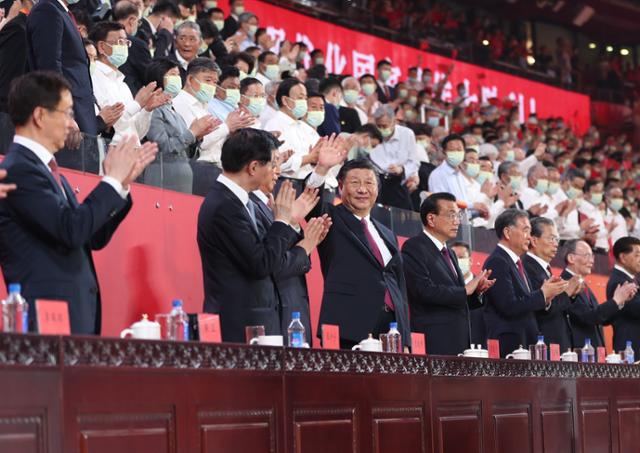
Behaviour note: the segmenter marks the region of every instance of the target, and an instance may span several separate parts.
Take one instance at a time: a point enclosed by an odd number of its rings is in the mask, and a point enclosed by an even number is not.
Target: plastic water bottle
[[[172,303],[173,308],[169,316],[167,324],[168,335],[167,336],[169,340],[178,341],[189,341],[189,329],[188,316],[183,310],[183,304],[182,300],[174,300]]]
[[[582,349],[581,352],[581,362],[588,363],[595,363],[595,351],[592,345],[591,346],[591,342],[590,338],[586,338],[585,340],[585,344]]]
[[[303,348],[306,341],[305,330],[304,326],[300,320],[300,312],[292,312],[292,319],[288,327],[288,343],[290,347],[295,348]]]
[[[538,339],[538,340],[534,347],[534,355],[535,355],[534,359],[537,360],[546,361],[547,359],[547,347],[544,341],[544,336],[540,335],[539,334]]]
[[[632,342],[630,341],[626,341],[626,347],[624,351],[624,361],[629,364],[634,364],[635,362],[635,356],[634,351],[632,347]]]
[[[397,328],[398,326],[397,322],[390,322],[390,329],[388,333],[388,351],[385,352],[401,353],[403,352],[402,341],[401,335]]]
[[[21,284],[13,283],[8,286],[9,294],[6,300],[2,301],[2,329],[4,332],[23,333],[28,333],[28,304],[21,295]]]

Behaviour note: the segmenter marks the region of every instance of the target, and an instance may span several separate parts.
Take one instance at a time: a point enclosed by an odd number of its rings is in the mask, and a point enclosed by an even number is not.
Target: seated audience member
[[[629,236],[620,239],[613,245],[613,252],[615,259],[615,265],[606,287],[607,299],[612,299],[615,295],[617,288],[628,282],[636,283],[640,269],[640,240]],[[624,307],[615,315],[610,320],[613,327],[613,350],[617,352],[625,349],[627,341],[631,341],[634,350],[640,350],[640,296],[636,293],[632,298],[625,302]]]
[[[328,136],[332,134],[338,134],[342,131],[341,124],[344,113],[339,109],[346,109],[340,105],[343,98],[342,88],[338,79],[331,77],[323,80],[319,83],[318,91],[323,97],[325,105],[324,104],[325,118],[323,123],[319,125],[317,131],[320,136]],[[358,115],[350,109],[348,115],[351,113]],[[359,125],[359,122],[354,125]],[[353,122],[353,115],[351,119]],[[349,132],[345,130],[344,132]]]
[[[250,12],[243,12],[238,18],[238,23],[239,27],[234,36],[234,39],[237,43],[240,51],[245,51],[246,49],[255,45],[255,35],[258,28],[258,19],[256,15]]]
[[[379,202],[386,205],[411,210],[412,204],[407,186],[409,181],[413,185],[417,185],[419,178],[418,174],[419,166],[416,153],[416,142],[414,133],[409,128],[396,124],[395,113],[391,105],[381,105],[374,113],[375,124],[383,137],[383,141],[371,151],[370,158],[381,177],[381,182]]]
[[[629,232],[624,218],[620,213],[624,203],[623,192],[621,188],[614,186],[610,186],[605,193],[605,205],[604,220],[608,233],[608,239],[613,244],[620,238],[628,236]]]
[[[481,226],[485,226],[487,220],[491,215],[491,210],[493,206],[493,199],[497,193],[497,189],[491,181],[484,180],[482,186],[476,179],[480,172],[480,165],[478,153],[474,148],[467,148],[464,152],[464,160],[460,165],[466,184],[466,192],[470,203],[475,213],[474,225]]]
[[[329,214],[333,224],[327,236],[318,247],[324,282],[324,289],[319,324],[339,325],[341,348],[349,349],[371,333],[375,336],[388,331],[390,322],[397,322],[406,349],[410,346],[409,314],[401,255],[395,235],[379,222],[371,218],[370,214],[378,195],[378,179],[373,165],[367,160],[354,160],[343,163],[338,178],[342,203],[337,206],[329,203],[319,203],[310,215]],[[348,152],[348,144],[340,139],[323,139],[318,155],[317,166],[307,180],[307,187],[320,187],[331,168],[343,162]]]
[[[552,273],[550,264],[557,252],[559,241],[557,230],[553,221],[544,217],[537,217],[531,220],[531,235],[529,251],[522,258],[523,264],[530,283],[532,290],[540,289],[545,282],[552,277]],[[548,344],[552,343],[559,344],[561,351],[566,351],[572,345],[566,310],[570,304],[569,300],[558,295],[548,307],[535,313],[540,334],[544,335],[545,343]],[[567,278],[569,282],[566,291],[570,298],[575,297],[581,289],[579,277]]]
[[[299,200],[295,200],[295,192],[288,183],[283,184],[274,204],[273,222],[266,232],[261,233],[254,202],[250,200],[249,194],[260,187],[263,182],[272,175],[276,157],[277,141],[270,133],[250,128],[243,128],[229,135],[222,148],[223,173],[219,175],[201,206],[198,218],[198,232],[197,237],[204,277],[204,312],[220,314],[222,341],[245,342],[244,327],[251,325],[264,325],[267,335],[281,334],[280,303],[272,277],[274,272],[281,264],[287,253],[300,239],[295,229],[318,200],[315,194],[304,193]],[[313,219],[306,225],[305,238],[316,245],[323,231],[324,223],[323,219]]]
[[[94,93],[97,105],[101,108],[121,102],[125,105],[124,113],[113,126],[115,133],[112,141],[117,142],[122,136],[133,134],[140,140],[146,136],[149,128],[152,111],[157,108],[169,102],[170,97],[152,83],[139,90],[134,99],[129,88],[124,81],[124,75],[117,69],[128,59],[128,49],[130,42],[127,38],[124,28],[121,24],[113,22],[101,22],[96,25],[90,34],[91,40],[95,43],[98,54],[98,59],[92,77]]]
[[[429,191],[434,192],[447,192],[453,194],[459,202],[465,203],[470,210],[473,207],[469,205],[469,199],[467,191],[467,183],[461,167],[461,165],[465,157],[465,144],[462,137],[455,134],[451,134],[442,141],[442,149],[446,157],[444,161],[435,169],[431,173],[429,177]]]
[[[228,66],[223,68],[219,77],[215,92],[214,98],[209,102],[208,107],[209,112],[223,122],[232,111],[236,110],[240,101],[240,74],[238,69],[233,66]]]
[[[556,211],[561,211],[560,204],[567,202],[564,209],[564,215],[558,217],[557,222],[559,234],[561,240],[581,239],[584,236],[593,236],[595,243],[595,235],[598,229],[593,220],[585,217],[581,218],[578,211],[578,204],[583,202],[583,190],[586,180],[584,174],[576,170],[569,169],[563,177],[560,189],[553,195],[553,199],[556,204]]]
[[[262,126],[260,122],[260,116],[264,109],[267,103],[267,98],[263,84],[258,79],[251,77],[245,77],[240,84],[240,92],[241,96],[240,100],[240,104],[246,108],[254,118],[254,122],[250,127],[258,129],[262,129]]]
[[[279,81],[280,75],[280,69],[278,65],[278,56],[273,52],[268,50],[261,53],[258,57],[258,71],[255,77],[259,80],[266,86],[270,82],[275,82]]]
[[[187,71],[189,63],[198,57],[200,51],[200,47],[202,43],[202,33],[198,24],[191,21],[185,21],[178,26],[175,31],[176,36],[175,41],[174,51],[169,54],[169,58],[175,61],[178,65],[183,83],[186,81]]]
[[[171,102],[154,110],[147,138],[158,145],[159,152],[157,158],[146,170],[144,174],[144,183],[186,193],[191,193],[193,185],[193,173],[188,159],[195,154],[197,143],[206,135],[210,133],[222,123],[209,115],[194,119],[188,127],[183,118],[174,109]],[[147,81],[153,82],[173,98],[179,94],[182,89],[182,83],[178,67],[176,63],[167,58],[159,58],[152,61],[147,68]]]
[[[448,193],[436,193],[429,196],[422,204],[420,215],[425,231],[406,241],[402,248],[403,266],[411,315],[411,327],[413,332],[421,332],[426,335],[427,353],[441,355],[456,355],[469,348],[471,335],[470,309],[481,307],[480,297],[494,282],[487,279],[491,272],[483,271],[468,283],[464,282],[464,274],[458,265],[458,260],[445,242],[457,236],[462,213],[457,206],[455,197]]]
[[[520,200],[524,209],[530,212],[534,216],[542,216],[555,221],[558,215],[551,200],[547,197],[547,192],[549,184],[548,173],[548,169],[542,164],[538,163],[530,167],[527,174],[527,186],[523,187],[520,193]]]
[[[124,64],[117,69],[125,76],[124,81],[130,89],[134,96],[144,85],[146,78],[146,69],[151,61],[151,55],[148,47],[148,43],[136,36],[139,22],[139,10],[137,6],[128,0],[120,0],[113,8],[113,16],[114,20],[122,25],[126,33],[126,38],[130,41],[129,56]]]
[[[578,204],[578,208],[580,220],[589,219],[592,221],[592,226],[596,229],[595,233],[584,238],[589,242],[591,242],[595,252],[603,254],[609,252],[609,231],[607,226],[604,221],[603,183],[592,179],[586,182],[584,189],[584,200]]]
[[[234,66],[239,69],[239,74],[240,82],[249,76],[254,77],[253,75],[256,62],[255,58],[251,55],[245,52],[238,52],[240,53],[235,53],[229,56],[228,62],[230,66]]]
[[[484,318],[487,330],[487,338],[500,340],[500,356],[502,357],[521,346],[527,347],[537,342],[538,328],[534,313],[550,306],[554,297],[566,290],[568,283],[558,277],[553,277],[543,283],[540,289],[533,290],[520,256],[526,253],[529,248],[531,229],[528,212],[516,209],[508,209],[499,215],[495,222],[495,230],[499,240],[497,247],[484,263],[484,268],[492,271],[491,275],[497,282],[487,291],[485,297]]]
[[[341,83],[343,91],[343,100],[347,108],[350,108],[356,111],[359,120],[359,124],[363,125],[368,123],[368,115],[358,103],[359,97],[360,97],[361,87],[357,78],[349,76],[344,78]],[[344,132],[354,132],[349,130],[350,126],[350,122],[345,119],[345,125],[341,125]]]
[[[268,82],[264,87],[267,98],[267,102],[260,116],[260,122],[263,128],[271,119],[275,117],[279,109],[277,104],[276,97],[279,86],[279,82]],[[260,80],[257,76],[256,78]]]
[[[105,176],[81,204],[77,200],[74,190],[65,177],[60,174],[55,155],[64,145],[69,133],[79,129],[73,118],[73,102],[70,85],[62,76],[52,72],[35,71],[13,81],[8,100],[9,113],[16,130],[14,142],[1,165],[7,173],[4,182],[16,186],[0,203],[0,266],[7,282],[21,282],[23,296],[28,300],[31,322],[35,320],[35,299],[65,300],[68,304],[71,334],[99,334],[101,329],[100,291],[91,252],[105,247],[131,207],[130,185],[154,158],[157,148],[150,142],[138,148],[136,137],[124,137],[107,155],[103,165]]]
[[[602,326],[610,324],[612,319],[624,306],[627,301],[634,297],[637,291],[636,283],[628,282],[616,287],[612,297],[603,303],[599,303],[595,295],[584,279],[591,274],[594,263],[594,255],[590,246],[583,240],[570,240],[564,245],[565,255],[565,268],[561,276],[565,280],[577,277],[582,281],[582,289],[572,298],[565,294],[558,295],[559,303],[567,306],[567,317],[569,332],[573,348],[580,348],[584,346],[586,339],[590,339],[594,348],[605,346],[605,338],[603,333]]]

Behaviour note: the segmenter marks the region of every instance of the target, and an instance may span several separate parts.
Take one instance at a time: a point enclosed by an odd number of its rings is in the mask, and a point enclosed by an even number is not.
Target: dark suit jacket
[[[545,342],[548,345],[552,343],[559,344],[561,353],[571,347],[571,336],[568,321],[568,315],[566,311],[570,303],[570,298],[555,297],[548,310],[540,310],[535,313],[539,331],[544,336]],[[526,254],[522,258],[525,269],[533,291],[541,288],[545,280],[549,278],[545,270],[535,259]],[[567,279],[571,279],[570,275]]]
[[[159,30],[154,34],[148,21],[144,18],[143,18],[140,23],[136,36],[142,40],[148,46],[152,43],[155,47],[154,57],[166,57],[169,53],[173,45],[173,34],[165,29]]]
[[[0,112],[7,112],[7,100],[11,81],[15,78],[23,74],[27,71],[27,35],[26,30],[27,16],[23,13],[19,13],[17,16],[7,23],[0,31]]]
[[[635,351],[640,351],[640,292],[632,299],[626,302],[622,310],[620,310],[610,319],[614,329],[613,344],[615,352],[624,350],[626,346],[626,341],[632,341],[632,346]],[[614,292],[618,285],[633,280],[624,273],[614,268],[608,282],[606,291],[607,299],[612,299]]]
[[[379,102],[383,104],[389,103],[394,98],[393,91],[392,87],[388,86],[389,96],[386,95],[384,91],[381,87],[379,83],[376,83],[376,94],[377,92]]]
[[[569,301],[569,305],[567,309],[570,324],[572,340],[572,347],[577,348],[584,347],[585,339],[589,338],[594,348],[605,345],[604,341],[604,337],[601,326],[609,323],[610,319],[618,313],[618,305],[611,298],[600,305],[593,293],[587,286],[585,290],[581,292],[572,300],[564,293],[558,297]],[[570,279],[572,275],[565,269],[561,275],[563,279]]]
[[[145,41],[134,36],[128,35],[128,39],[133,43],[129,49],[129,57],[125,63],[117,69],[125,75],[124,81],[130,89],[134,98],[141,87],[144,86],[147,79],[146,70],[151,61],[151,55],[148,46]]]
[[[484,268],[492,270],[491,278],[496,280],[495,284],[486,292],[484,314],[488,339],[499,339],[501,356],[506,355],[521,345],[526,348],[537,341],[538,328],[534,312],[545,308],[545,302],[543,294],[540,289],[530,292],[521,277],[515,264],[505,250],[498,246],[484,263]]]
[[[339,110],[340,132],[353,133],[361,126],[360,118],[356,110],[352,108],[348,107],[340,106]]]
[[[457,275],[454,276],[440,251],[426,234],[421,233],[406,241],[402,248],[403,263],[410,309],[412,331],[425,333],[426,345],[428,354],[447,355],[457,355],[470,347],[471,330],[469,308],[477,308],[482,304],[477,296],[467,297],[463,276],[454,253],[450,251]]]
[[[89,60],[82,42],[82,38],[73,22],[70,14],[64,10],[61,4],[56,0],[40,0],[33,8],[27,18],[27,27],[29,50],[29,65],[32,70],[50,70],[64,75],[71,85],[74,104],[75,119],[81,131],[93,135],[97,135],[97,127],[92,84],[89,71]]]
[[[284,259],[279,268],[274,270],[273,277],[281,307],[281,332],[286,333],[294,312],[300,312],[300,319],[305,328],[306,342],[311,343],[312,335],[308,293],[306,279],[306,274],[311,268],[311,262],[305,251],[300,247],[295,246],[286,252]],[[255,194],[251,193],[250,198],[256,205],[256,215],[265,234],[274,221],[272,210],[259,199]]]
[[[91,253],[106,246],[119,224],[127,214],[131,206],[131,199],[125,200],[107,183],[100,182],[81,205],[77,202],[74,192],[62,176],[66,197],[49,170],[33,152],[19,144],[13,144],[1,166],[9,171],[5,182],[17,183],[18,189],[0,203],[0,263],[7,283],[15,282],[22,284],[23,296],[28,300],[31,321],[35,321],[35,299],[51,299],[68,301],[72,334],[100,334],[100,295]]]
[[[225,20],[223,29],[220,33],[224,41],[225,40],[236,33],[239,27],[238,21],[230,14]]]
[[[318,247],[324,281],[324,289],[319,324],[330,324],[339,325],[341,338],[357,342],[365,338],[374,328],[384,307],[385,290],[388,289],[395,306],[395,315],[404,345],[410,346],[410,336],[409,315],[402,261],[396,238],[392,231],[373,218],[370,223],[376,228],[392,255],[392,259],[382,268],[370,248],[360,221],[343,205],[335,206],[328,203],[319,203],[308,217],[317,217],[327,212],[332,219],[333,224],[326,238]]]
[[[324,106],[325,108],[325,118],[323,122],[317,129],[318,134],[321,136],[328,136],[332,134],[338,134],[341,132],[340,127],[340,121],[338,109],[333,105],[325,102]]]
[[[204,283],[204,312],[220,314],[223,341],[245,342],[244,327],[252,325],[264,325],[267,334],[281,334],[279,302],[271,275],[279,267],[287,251],[298,241],[298,234],[289,226],[281,222],[274,222],[262,238],[253,226],[248,211],[236,195],[219,181],[215,181],[199,211],[197,237],[203,269]]]

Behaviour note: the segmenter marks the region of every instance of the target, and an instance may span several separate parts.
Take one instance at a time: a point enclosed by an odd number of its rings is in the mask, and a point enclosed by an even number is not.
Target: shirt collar
[[[249,201],[249,195],[245,189],[244,189],[232,180],[224,175],[225,174],[220,174],[216,180],[225,186],[234,193],[245,207]]]
[[[180,52],[176,49],[175,51],[175,55],[178,62],[182,68],[186,70],[188,66],[188,62],[181,56]]]
[[[206,109],[207,105],[201,102],[194,96],[186,90],[184,89],[180,91],[187,97],[187,101],[192,105],[194,106],[198,106],[204,109]]]
[[[530,252],[527,252],[527,255],[534,259],[545,271],[547,271],[549,266],[549,263],[544,260],[536,255]]]
[[[452,175],[456,175],[460,173],[459,170],[453,167],[445,160],[441,165],[443,166],[445,171],[449,174]]]
[[[157,32],[157,28],[145,17],[144,19],[148,24],[150,27],[152,33],[154,36]]]
[[[573,276],[577,275],[576,273],[567,267],[566,266],[565,271],[568,273]]]
[[[635,277],[625,269],[621,266],[617,264],[615,264],[614,267],[614,269],[616,269],[623,273],[633,280]]]
[[[518,262],[520,259],[520,258],[517,254],[507,247],[502,244],[500,244],[499,242],[498,247],[501,247],[504,251],[508,252],[507,253],[514,263],[514,264]]]
[[[258,189],[253,191],[253,194],[257,196],[264,204],[268,206],[269,201],[268,197],[262,190]]]
[[[103,74],[107,77],[116,80],[120,79],[124,80],[124,75],[119,70],[115,70],[110,67],[106,64],[96,59],[96,70]]]
[[[282,121],[286,122],[286,124],[293,126],[298,124],[298,120],[296,120],[292,118],[286,114],[281,111],[278,110],[276,114],[280,117]]]
[[[446,245],[436,238],[425,229],[423,231],[426,236],[431,240],[439,251],[441,251],[445,246]]]
[[[359,220],[357,221],[362,221],[363,217],[367,222],[367,224],[370,224],[370,215],[368,215],[364,217],[359,216],[355,214],[352,214]]]
[[[57,0],[58,2],[68,14],[69,10],[67,6],[62,0]]]
[[[18,135],[16,134],[14,137],[14,142],[25,147],[34,153],[43,163],[49,169],[49,163],[53,158],[53,154],[48,150],[41,144],[35,141],[24,136]]]

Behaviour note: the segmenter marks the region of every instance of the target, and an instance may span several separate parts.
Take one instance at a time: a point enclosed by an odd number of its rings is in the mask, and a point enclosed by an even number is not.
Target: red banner
[[[540,117],[561,116],[579,132],[584,132],[590,125],[590,100],[588,96],[561,89],[515,76],[447,58],[339,26],[257,0],[245,0],[246,10],[258,15],[261,27],[265,27],[276,42],[276,49],[283,39],[305,42],[311,50],[319,48],[325,52],[325,64],[330,73],[351,74],[358,77],[366,73],[374,74],[376,61],[387,59],[392,62],[393,72],[389,84],[406,79],[408,67],[417,66],[421,56],[422,67],[429,67],[433,72],[436,83],[444,77],[444,69],[455,62],[455,68],[443,93],[444,100],[451,101],[455,95],[455,85],[463,82],[467,87],[471,101],[483,101],[496,97],[502,99],[508,98],[517,101],[520,106],[520,120],[524,121],[531,113],[537,113]]]

